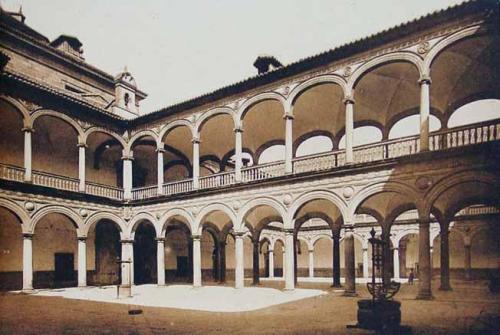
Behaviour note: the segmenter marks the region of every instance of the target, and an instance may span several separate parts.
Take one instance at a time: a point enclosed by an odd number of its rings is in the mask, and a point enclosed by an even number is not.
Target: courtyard
[[[9,293],[0,296],[0,334],[211,334],[253,334],[257,333],[272,334],[370,334],[370,332],[356,329],[346,329],[346,324],[354,324],[356,319],[356,300],[369,297],[364,285],[358,285],[359,298],[342,297],[342,291],[331,289],[328,283],[301,283],[295,294],[302,295],[303,299],[276,304],[244,312],[212,312],[173,308],[166,308],[139,306],[140,301],[136,300],[135,304],[120,304],[78,299],[61,298],[61,292],[45,291],[32,295]],[[413,334],[494,334],[499,331],[500,302],[497,295],[489,293],[486,282],[453,281],[454,290],[447,292],[435,290],[433,300],[427,301],[414,299],[418,286],[403,285],[396,299],[402,302],[403,324],[411,326]],[[275,291],[277,296],[289,294],[278,290],[283,284],[279,282],[266,282],[257,288],[249,287],[242,290],[253,290],[254,300],[270,298],[265,294],[255,292],[261,291]],[[222,296],[215,299],[200,289],[191,289],[193,295],[188,299],[196,299],[195,294],[201,299],[210,299],[209,303],[213,305],[227,305]],[[213,285],[203,289],[219,289],[235,290],[232,288]],[[143,314],[129,315],[129,310],[140,308]],[[136,287],[136,293],[145,288]],[[316,289],[326,293],[318,295]],[[310,291],[309,295],[300,293]]]

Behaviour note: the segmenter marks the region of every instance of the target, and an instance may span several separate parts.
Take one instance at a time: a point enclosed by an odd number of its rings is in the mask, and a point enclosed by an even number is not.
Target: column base
[[[441,285],[439,288],[440,291],[451,291],[453,290],[451,286],[449,285]]]
[[[342,286],[340,283],[338,284],[335,283],[333,284],[329,287],[336,288],[341,288]]]
[[[416,297],[416,300],[433,300],[434,298],[431,292],[419,292]]]
[[[32,288],[23,288],[21,291],[22,294],[31,294],[36,292],[37,291]]]
[[[347,297],[356,297],[359,295],[355,292],[357,291],[347,291],[346,289],[342,295],[342,296]]]

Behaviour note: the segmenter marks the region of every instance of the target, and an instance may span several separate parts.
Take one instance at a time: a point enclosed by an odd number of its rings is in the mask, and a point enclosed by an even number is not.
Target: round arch
[[[254,96],[245,101],[241,106],[239,110],[238,118],[240,125],[244,119],[246,114],[250,109],[250,108],[258,103],[268,100],[274,100],[280,102],[286,114],[287,111],[287,102],[285,98],[281,94],[274,92],[265,92]]]
[[[157,133],[152,130],[144,130],[136,133],[129,139],[127,147],[127,152],[131,152],[135,141],[139,140],[145,137],[150,137],[156,142],[157,146],[157,148],[162,148],[163,146],[159,143],[162,141],[160,141]]]
[[[212,109],[202,114],[201,115],[196,123],[195,127],[194,127],[196,135],[200,133],[204,125],[211,119],[217,116],[224,115],[228,115],[232,118],[234,125],[234,129],[239,128],[240,124],[239,126],[237,115],[231,108],[227,107],[219,107]]]
[[[245,203],[238,212],[235,223],[234,228],[236,231],[240,231],[244,228],[241,226],[244,222],[244,217],[254,208],[260,206],[268,206],[272,208],[284,219],[287,217],[286,210],[282,204],[278,201],[272,198],[268,197],[258,197],[260,198],[255,198]]]
[[[169,133],[176,128],[181,127],[186,127],[188,128],[190,133],[193,138],[197,137],[197,133],[195,131],[194,125],[188,120],[184,119],[180,119],[174,121],[167,124],[162,128],[161,129],[158,134],[158,142],[162,142],[165,136]]]
[[[331,202],[340,212],[345,222],[351,222],[351,216],[347,216],[348,214],[347,205],[341,197],[335,193],[327,190],[318,190],[309,192],[303,194],[294,200],[289,209],[287,219],[285,223],[285,228],[294,228],[291,226],[287,226],[292,224],[294,218],[298,210],[305,204],[311,201],[316,200],[325,200]]]
[[[84,133],[82,140],[83,143],[86,144],[89,137],[94,133],[102,133],[108,135],[116,140],[117,140],[124,150],[127,148],[127,144],[121,136],[116,133],[101,127],[92,127],[88,129],[87,129]]]
[[[8,96],[1,94],[0,95],[0,100],[2,100],[6,103],[11,105],[20,115],[21,116],[23,121],[23,126],[28,127],[33,124],[33,122],[29,113],[29,112],[25,106],[20,102]]]
[[[71,209],[66,207],[55,205],[49,205],[51,206],[44,207],[39,210],[33,215],[30,228],[29,230],[31,233],[35,233],[36,226],[41,219],[47,215],[55,213],[57,214],[61,214],[67,217],[72,223],[75,228],[78,237],[83,236],[82,232],[83,228],[83,224],[81,219],[79,215]]]
[[[131,238],[132,240],[134,237],[135,231],[142,222],[146,221],[150,222],[153,227],[154,227],[157,237],[161,237],[161,231],[158,226],[158,221],[152,214],[145,212],[141,212],[137,214],[129,221],[128,228],[126,231],[126,236]]]
[[[125,226],[122,219],[117,215],[113,213],[109,212],[97,212],[97,213],[90,215],[84,223],[82,230],[82,235],[87,236],[90,229],[100,221],[103,220],[107,220],[113,223],[118,229],[121,235],[125,231]]]
[[[0,207],[2,207],[6,209],[16,216],[19,220],[21,224],[22,232],[25,233],[29,233],[31,232],[30,227],[31,220],[27,212],[20,206],[14,202],[8,200],[3,198],[0,198]]]
[[[301,94],[305,92],[309,89],[315,86],[328,83],[337,84],[342,90],[345,97],[347,88],[346,90],[347,83],[344,78],[337,75],[322,75],[310,79],[303,82],[297,86],[291,91],[287,101],[289,101],[291,106],[294,106],[295,102],[300,96]]]
[[[229,206],[225,204],[221,203],[214,203],[206,206],[202,208],[196,217],[193,231],[198,233],[196,234],[201,234],[203,227],[203,220],[206,216],[215,211],[220,211],[226,214],[234,225],[236,221],[236,216]]]
[[[181,217],[187,221],[187,225],[186,225],[189,229],[191,233],[194,231],[194,220],[193,216],[189,212],[184,209],[180,208],[174,208],[167,210],[161,217],[158,222],[158,227],[162,229],[160,230],[161,234],[160,236],[164,236],[165,235],[169,220],[176,216],[180,216]]]
[[[46,116],[57,118],[71,126],[76,132],[78,136],[78,139],[81,143],[85,137],[84,132],[81,126],[74,120],[68,116],[64,114],[55,111],[49,110],[45,110],[41,109],[43,110],[38,110],[32,114],[30,127],[33,128],[37,119]]]

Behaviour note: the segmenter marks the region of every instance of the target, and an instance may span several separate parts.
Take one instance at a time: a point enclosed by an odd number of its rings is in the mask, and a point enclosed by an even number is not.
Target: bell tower
[[[140,115],[139,108],[139,102],[147,96],[144,92],[138,90],[136,82],[134,78],[125,66],[124,71],[118,74],[115,78],[115,101],[113,105],[113,112],[127,119],[131,119]]]

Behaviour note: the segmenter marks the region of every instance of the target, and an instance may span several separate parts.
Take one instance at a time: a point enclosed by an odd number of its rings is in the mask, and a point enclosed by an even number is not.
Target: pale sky
[[[52,40],[61,34],[73,35],[81,40],[87,62],[113,75],[117,74],[126,65],[135,77],[139,87],[150,96],[141,104],[141,113],[147,113],[204,94],[226,85],[240,81],[257,73],[252,63],[258,55],[264,53],[274,55],[285,65],[298,60],[367,36],[434,11],[461,2],[454,0],[329,0],[320,1],[288,0],[279,1],[259,0],[248,1],[226,0],[167,1],[157,0],[94,0],[80,1],[58,0],[0,0],[3,7],[9,10],[16,10],[22,4],[27,24]]]

